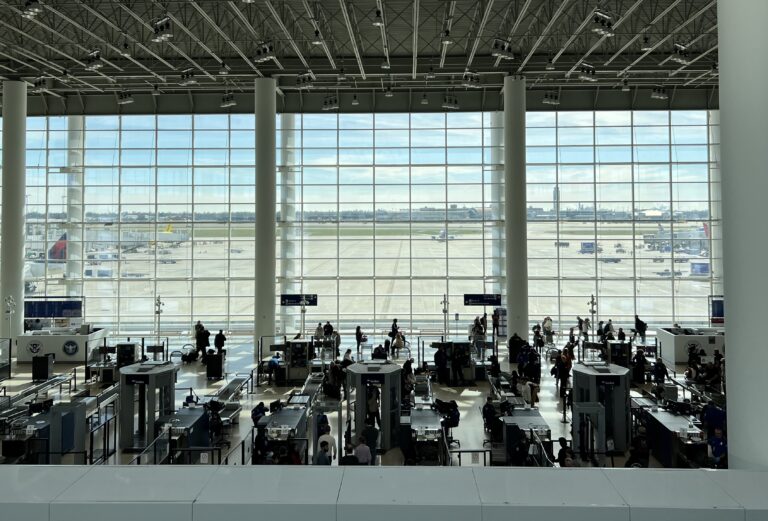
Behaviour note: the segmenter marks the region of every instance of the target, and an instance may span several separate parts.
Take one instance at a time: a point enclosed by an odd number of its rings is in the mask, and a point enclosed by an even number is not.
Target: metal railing
[[[253,427],[249,433],[234,447],[229,452],[221,463],[224,465],[242,465],[240,466],[251,465],[252,461],[253,448],[255,436],[255,427]]]
[[[462,466],[462,455],[469,455],[473,456],[476,454],[482,454],[483,461],[482,466],[487,466],[491,456],[491,449],[483,448],[485,449],[457,449],[449,450],[448,453],[450,464],[451,466],[453,463],[453,456],[456,455],[458,460],[458,466]],[[478,462],[479,464],[479,457]]]

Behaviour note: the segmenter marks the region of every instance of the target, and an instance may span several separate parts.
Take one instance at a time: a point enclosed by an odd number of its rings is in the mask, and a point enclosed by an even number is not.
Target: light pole
[[[442,310],[444,317],[444,334],[447,338],[449,331],[449,317],[448,319],[449,311],[449,302],[446,294],[445,293],[443,299],[441,303],[443,307]]]
[[[155,298],[155,316],[156,332],[157,338],[156,345],[160,345],[160,320],[162,312],[162,308],[164,307],[164,303],[159,295]]]
[[[15,315],[16,307],[16,303],[14,297],[10,295],[5,298],[6,313],[8,317],[9,325],[9,336],[12,345],[14,343],[13,328],[13,316]]]

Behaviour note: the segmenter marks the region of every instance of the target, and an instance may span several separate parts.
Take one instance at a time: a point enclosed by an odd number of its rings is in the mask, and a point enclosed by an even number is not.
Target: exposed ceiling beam
[[[214,81],[216,81],[216,79],[198,63],[184,52],[176,45],[170,42],[166,42],[166,44],[183,58],[189,62],[197,69]],[[117,4],[141,25],[151,32],[154,30],[149,23],[122,2]]]
[[[630,47],[644,34],[654,25],[664,18],[668,13],[672,12],[675,8],[682,0],[674,0],[669,6],[660,13],[645,27],[641,30],[623,46],[610,58],[604,63],[604,66],[608,66],[626,50]]]
[[[366,80],[366,74],[364,68],[360,51],[357,42],[357,33],[353,27],[349,12],[349,7],[345,0],[339,0],[340,6],[354,54],[356,58],[362,79]]]
[[[149,48],[140,41],[129,35],[123,32],[123,30],[98,11],[81,0],[76,0],[79,5],[114,30],[123,34],[134,43],[134,45],[171,69],[176,70],[171,64]],[[149,69],[139,62],[131,58],[131,60],[140,65],[143,69],[147,70]],[[159,79],[163,78],[153,71],[149,71]]]
[[[695,38],[686,42],[685,41],[685,45],[688,49],[706,37],[711,33],[717,30],[717,23],[710,28],[699,35]],[[669,61],[670,61],[673,55],[671,54],[662,60],[659,64],[661,66],[665,65]]]
[[[413,7],[412,28],[413,32],[412,41],[412,51],[413,55],[412,70],[412,79],[416,79],[418,66],[418,56],[419,34],[419,14],[420,4],[419,0],[413,0]]]
[[[482,36],[491,13],[494,2],[494,0],[487,0],[482,18],[477,30],[476,36],[473,43],[467,60],[466,69],[470,68],[475,55],[481,41]]]
[[[315,11],[311,8],[307,0],[302,0],[305,9],[310,19],[310,21],[314,29],[319,36],[322,42],[321,46],[327,58],[332,69],[336,70],[336,66],[335,61],[326,40],[326,32],[323,27],[320,26],[319,14],[317,11],[317,3]]]
[[[552,58],[552,63],[555,63],[570,46],[578,37],[585,28],[592,20],[596,9],[593,7],[582,22],[571,35],[556,54]]]
[[[390,64],[389,47],[389,42],[388,42],[386,14],[384,7],[383,0],[376,0],[377,9],[381,12],[382,21],[382,25],[379,27],[381,36],[383,52],[384,56],[384,60],[388,65]]]
[[[315,75],[311,70],[308,63],[299,48],[295,40],[282,20],[276,9],[270,0],[266,0],[265,4],[275,20],[275,21],[287,39],[289,44],[292,48],[300,61],[310,74],[313,79],[315,79]]]
[[[442,26],[442,31],[450,31],[452,26],[453,18],[455,12],[456,2],[455,0],[452,0],[447,7],[446,14]],[[444,45],[440,40],[441,51],[441,55],[439,64],[439,68],[443,69],[446,58],[447,50],[448,45]],[[441,33],[439,37],[441,39],[444,33]]]
[[[519,26],[522,20],[525,16],[531,4],[532,0],[526,0],[519,12],[517,17],[512,27],[509,32],[507,37],[507,41],[510,41],[513,37]],[[499,56],[494,63],[494,67],[498,67],[503,57]]]
[[[683,23],[675,28],[671,33],[657,42],[647,51],[646,51],[637,58],[629,65],[619,72],[617,75],[621,76],[627,73],[628,71],[656,49],[694,21],[712,7],[716,5],[716,0],[712,0],[710,3],[695,13]]]
[[[706,71],[697,76],[690,80],[684,83],[683,86],[689,86],[710,75],[714,77],[718,75],[717,73],[713,73],[713,71]]]
[[[239,8],[236,2],[230,0],[228,3],[231,11],[240,23],[252,36],[257,43],[263,41],[263,38],[259,36],[243,12]],[[276,56],[271,59],[279,69],[283,71],[284,67]],[[264,76],[261,72],[257,70],[258,76]]]
[[[565,10],[566,6],[570,3],[571,0],[562,0],[562,2],[552,16],[542,32],[539,36],[527,55],[518,68],[517,73],[519,74],[528,62],[533,56],[535,52],[547,36]]]
[[[607,38],[606,36],[601,36],[598,40],[579,60],[575,62],[571,69],[566,73],[566,77],[569,77],[583,61],[587,59],[594,51],[598,49]],[[616,22],[614,25],[614,30],[616,29],[626,22],[633,13],[646,0],[637,0]],[[637,38],[636,36],[633,40]]]
[[[218,25],[196,1],[191,1],[190,4],[213,29],[246,63],[252,70],[260,74],[256,66],[248,57]],[[220,64],[224,65],[223,60]]]
[[[719,45],[716,45],[711,48],[705,51],[696,57],[689,61],[687,65],[682,66],[676,70],[670,73],[670,78],[676,75],[711,53],[717,50]]]

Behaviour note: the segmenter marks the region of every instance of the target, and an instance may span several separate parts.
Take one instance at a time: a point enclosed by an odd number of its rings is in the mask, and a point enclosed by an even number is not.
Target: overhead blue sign
[[[501,294],[464,294],[464,306],[501,306]]]
[[[317,306],[317,294],[281,294],[280,303],[281,306],[301,306],[303,300],[305,306]]]

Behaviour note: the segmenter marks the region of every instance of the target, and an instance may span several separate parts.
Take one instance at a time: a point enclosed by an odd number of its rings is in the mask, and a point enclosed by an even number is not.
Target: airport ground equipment
[[[379,409],[381,418],[380,441],[380,448],[385,451],[395,447],[399,439],[401,406],[401,367],[388,361],[372,360],[353,364],[347,367],[348,415],[350,406],[354,408],[354,433],[358,434],[364,431],[366,423],[368,400],[368,393],[374,387],[379,389],[380,402]],[[353,404],[349,397],[353,391],[355,395]]]
[[[175,379],[178,366],[170,362],[161,362],[148,361],[120,368],[120,389],[119,416],[120,448],[124,450],[143,450],[153,437],[156,415],[161,416],[174,413]]]
[[[605,420],[602,424],[598,421],[597,426],[604,426],[605,445],[607,450],[623,452],[627,450],[629,445],[630,423],[630,403],[629,399],[630,375],[629,369],[613,364],[600,364],[588,365],[580,363],[573,366],[573,390],[574,418],[578,409],[577,404],[598,404],[603,407]],[[592,412],[592,406],[585,405],[583,409],[585,414],[598,414]]]

